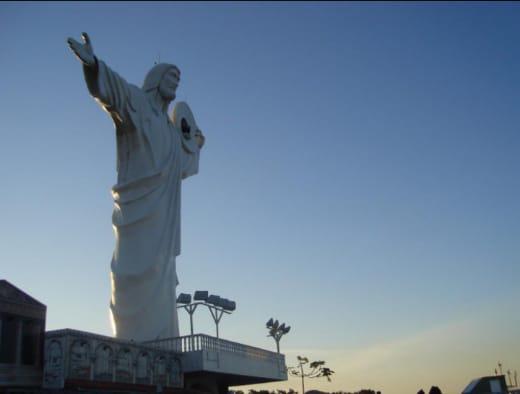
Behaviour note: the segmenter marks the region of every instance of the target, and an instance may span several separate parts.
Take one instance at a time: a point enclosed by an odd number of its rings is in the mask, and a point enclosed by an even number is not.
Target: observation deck
[[[182,364],[186,388],[198,389],[197,384],[206,379],[216,383],[218,387],[225,387],[287,380],[287,373],[284,355],[259,348],[230,341],[202,334],[186,336],[143,342],[144,345],[163,351],[179,354]],[[209,382],[210,387],[214,385]]]

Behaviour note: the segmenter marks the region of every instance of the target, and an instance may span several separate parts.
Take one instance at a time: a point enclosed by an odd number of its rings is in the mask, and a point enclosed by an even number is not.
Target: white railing
[[[258,359],[271,360],[275,361],[284,360],[284,355],[262,349],[202,334],[197,334],[192,336],[191,335],[179,337],[169,338],[143,342],[145,345],[164,350],[183,353],[188,352],[200,351],[204,350],[229,352]]]

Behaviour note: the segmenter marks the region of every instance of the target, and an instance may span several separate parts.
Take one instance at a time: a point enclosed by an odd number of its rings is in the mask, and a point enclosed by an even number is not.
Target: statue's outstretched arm
[[[128,116],[128,104],[131,95],[139,95],[140,90],[127,83],[126,81],[102,62],[98,60],[94,53],[90,38],[87,33],[82,33],[83,44],[69,37],[67,41],[70,48],[83,65],[83,69],[87,85],[90,93],[106,110],[112,114],[117,114],[117,119],[121,122],[125,123],[125,121],[130,120]]]

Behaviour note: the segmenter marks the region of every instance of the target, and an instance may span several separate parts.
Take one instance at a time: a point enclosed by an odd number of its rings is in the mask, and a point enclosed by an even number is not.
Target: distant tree
[[[277,390],[277,392],[276,390],[277,394],[286,394],[288,393],[284,390]]]
[[[298,394],[296,390],[295,392],[295,390],[291,388],[289,389],[287,394]]]
[[[432,386],[429,391],[429,394],[442,394],[442,392],[439,387],[435,386]]]
[[[425,394],[424,390],[420,389],[417,393],[418,394]]]
[[[324,367],[325,361],[314,361],[309,363],[308,357],[297,356],[298,363],[298,367],[289,367],[288,370],[292,376],[301,377],[302,381],[302,394],[305,394],[305,390],[304,381],[305,377],[310,378],[315,378],[326,377],[329,382],[331,381],[331,377],[334,372],[330,368]],[[307,364],[310,369],[309,371],[305,372],[303,366]]]

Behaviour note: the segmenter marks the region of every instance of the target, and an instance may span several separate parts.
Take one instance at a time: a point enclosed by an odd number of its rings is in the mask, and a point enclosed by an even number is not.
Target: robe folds
[[[111,275],[112,293],[110,309],[116,337],[140,341],[179,336],[176,306],[176,287],[178,283],[176,272],[176,258],[180,253],[180,212],[182,179],[198,173],[199,151],[193,153],[183,148],[181,131],[176,128],[166,114],[154,107],[149,95],[141,89],[127,82],[102,62],[97,60],[98,68],[84,67],[85,77],[90,93],[111,116],[115,124],[117,145],[117,183],[112,189],[114,204],[112,219],[116,242],[111,265]]]

